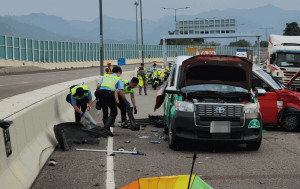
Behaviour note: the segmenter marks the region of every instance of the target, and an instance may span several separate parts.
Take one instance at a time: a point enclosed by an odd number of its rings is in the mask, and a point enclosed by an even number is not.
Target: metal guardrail
[[[58,62],[74,62],[95,61],[99,61],[99,43],[70,42],[36,40],[18,37],[0,36],[0,59],[18,60],[23,61],[43,62],[47,63]],[[119,58],[133,59],[137,59],[141,58],[141,54],[142,46],[134,44],[104,44],[104,60],[115,60]],[[143,46],[145,58],[163,58],[162,52],[163,46],[161,45],[145,45]],[[174,57],[182,55],[195,55],[193,54],[189,54],[185,51],[188,46],[180,45],[167,45],[167,57]],[[207,48],[214,48],[217,55],[236,55],[236,49],[241,47],[217,46],[204,46]],[[253,50],[255,56],[256,54],[256,47],[250,47],[245,49]],[[204,48],[199,46],[198,49]]]

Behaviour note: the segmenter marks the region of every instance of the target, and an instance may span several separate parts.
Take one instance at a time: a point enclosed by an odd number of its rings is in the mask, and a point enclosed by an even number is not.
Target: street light
[[[164,10],[169,9],[170,10],[174,10],[175,12],[175,24],[177,20],[177,15],[176,17],[177,13],[176,15],[177,11],[177,10],[184,9],[188,9],[191,7],[186,7],[184,8],[163,8]]]
[[[103,76],[104,74],[104,67],[103,69],[104,65],[103,63],[104,59],[104,50],[103,45],[104,47],[103,40],[103,17],[102,4],[102,0],[99,0],[99,13],[100,29],[100,58],[99,56],[100,62],[100,75]]]
[[[141,38],[142,52],[142,63],[144,63],[144,54],[143,43],[144,45],[143,36],[143,25],[142,10],[142,0],[140,0],[140,10],[141,24]]]
[[[137,1],[133,4],[136,6],[136,44],[138,44],[138,9],[137,8],[139,4]]]
[[[268,41],[268,30],[271,30],[275,28],[271,27],[266,27],[264,28],[260,28],[258,29],[262,29],[266,31],[266,41]]]

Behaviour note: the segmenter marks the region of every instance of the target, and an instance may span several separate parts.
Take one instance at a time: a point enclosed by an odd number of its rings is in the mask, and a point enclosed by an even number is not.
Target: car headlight
[[[189,112],[194,112],[194,104],[190,102],[180,101],[176,101],[175,105],[176,109],[176,110],[180,111]]]
[[[256,113],[260,112],[259,111],[260,106],[259,103],[253,103],[249,104],[246,104],[244,108],[244,112],[247,114]]]

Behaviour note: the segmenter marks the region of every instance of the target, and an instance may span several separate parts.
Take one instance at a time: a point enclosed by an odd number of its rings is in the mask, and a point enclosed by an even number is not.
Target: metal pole
[[[99,0],[99,11],[100,27],[100,75],[103,76],[104,74],[104,50],[103,45],[104,47],[103,40],[103,19],[102,4],[102,0]]]
[[[137,2],[136,1],[134,5],[136,6],[136,44],[138,44],[138,7],[139,3]]]
[[[165,38],[163,38],[163,54],[164,64],[167,65],[167,43]]]
[[[141,24],[141,38],[142,52],[142,63],[144,63],[144,48],[143,50],[144,46],[143,48],[144,43],[143,38],[143,25],[142,10],[142,0],[140,0],[140,10]]]
[[[8,59],[7,46],[7,37],[5,34],[4,39],[4,43],[5,47],[4,45],[5,51],[5,59],[7,60]]]
[[[176,23],[177,19],[176,12],[177,14],[177,9],[173,9],[175,10],[175,25]]]
[[[260,64],[260,36],[257,36],[257,47],[258,55],[257,64]]]

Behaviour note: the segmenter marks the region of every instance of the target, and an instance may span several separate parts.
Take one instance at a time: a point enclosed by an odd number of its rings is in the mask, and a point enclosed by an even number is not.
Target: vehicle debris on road
[[[156,144],[160,144],[160,142],[158,141],[152,141],[149,143]]]
[[[76,151],[80,151],[93,152],[104,152],[113,154],[117,153],[124,154],[139,155],[147,155],[144,153],[136,151],[136,149],[135,149],[132,151],[123,151],[107,150],[91,149],[78,149],[77,147]]]

